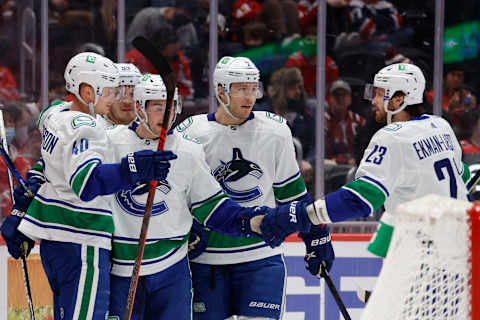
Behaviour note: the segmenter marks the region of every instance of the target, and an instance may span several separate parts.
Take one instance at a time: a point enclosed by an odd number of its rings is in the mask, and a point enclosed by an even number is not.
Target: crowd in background
[[[325,192],[333,191],[354,176],[355,170],[371,137],[382,125],[375,122],[369,102],[363,99],[364,85],[373,81],[373,75],[382,67],[393,63],[410,62],[419,66],[427,77],[426,104],[431,113],[434,93],[432,87],[435,1],[391,0],[327,0],[327,45],[325,65],[325,152]],[[274,112],[286,118],[294,136],[302,174],[310,192],[314,194],[314,172],[316,157],[315,129],[316,125],[317,0],[218,0],[218,56],[244,56],[250,58],[260,70],[265,93],[254,109]],[[126,0],[126,62],[134,63],[143,72],[156,73],[155,69],[130,43],[139,34],[151,40],[168,60],[177,76],[178,87],[185,106],[183,117],[208,111],[209,0]],[[2,1],[0,6],[0,101],[3,112],[10,154],[21,174],[25,174],[40,156],[41,135],[36,126],[36,119],[44,106],[39,103],[39,86],[20,89],[19,32],[22,23],[28,35],[37,34],[34,44],[39,51],[39,18],[35,27],[26,25],[21,15],[30,6],[39,17],[39,1]],[[64,88],[63,72],[67,61],[74,54],[83,51],[94,51],[116,60],[116,0],[49,0],[49,101],[69,99]],[[478,59],[460,59],[444,65],[442,116],[449,120],[462,144],[465,160],[475,171],[480,165],[480,127],[477,99],[480,82],[474,75],[479,69]],[[445,27],[480,19],[480,2],[473,0],[445,1]],[[1,217],[10,214],[11,202],[6,167],[2,164],[0,174]],[[34,82],[40,83],[38,71]],[[40,70],[37,55],[34,61]]]

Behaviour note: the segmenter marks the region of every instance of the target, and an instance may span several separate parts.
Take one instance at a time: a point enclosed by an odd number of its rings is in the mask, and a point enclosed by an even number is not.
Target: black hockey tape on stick
[[[143,37],[136,37],[132,42],[133,46],[154,66],[161,77],[166,87],[167,91],[166,108],[163,119],[161,131],[159,139],[158,150],[164,150],[168,127],[168,122],[172,108],[175,88],[176,86],[176,77],[171,67],[166,59],[149,40]],[[137,250],[135,262],[133,268],[124,316],[123,320],[130,320],[132,315],[134,302],[140,271],[141,263],[145,247],[147,234],[156,187],[158,181],[150,181],[150,187],[146,204]]]
[[[474,190],[476,186],[480,180],[480,170],[477,170],[475,174],[469,181],[467,185],[467,190],[468,188],[469,193],[472,193]]]
[[[329,275],[325,265],[321,263],[320,268],[319,276],[323,278],[327,284],[329,288],[331,293],[335,300],[345,320],[351,320],[351,318],[347,311],[345,306],[341,298],[338,293],[338,292]]]

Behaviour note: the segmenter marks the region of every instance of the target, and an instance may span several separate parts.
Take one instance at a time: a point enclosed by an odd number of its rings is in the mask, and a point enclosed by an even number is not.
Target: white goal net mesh
[[[471,276],[470,229],[470,221],[467,211],[472,207],[472,203],[433,195],[430,195],[399,206],[396,213],[395,227],[392,241],[375,289],[362,315],[362,320],[396,319],[409,320],[457,319],[465,320],[470,319],[471,300],[470,283]]]

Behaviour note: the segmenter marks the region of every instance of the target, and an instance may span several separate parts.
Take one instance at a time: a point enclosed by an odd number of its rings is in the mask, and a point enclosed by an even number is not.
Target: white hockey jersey
[[[107,199],[103,197],[97,197],[88,202],[82,201],[80,197],[84,191],[85,184],[95,166],[101,163],[110,162],[108,149],[109,145],[105,131],[99,128],[94,118],[84,113],[69,110],[71,103],[63,102],[58,102],[53,104],[41,113],[38,123],[39,130],[42,134],[42,147],[43,171],[46,181],[39,189],[19,227],[20,231],[32,238],[85,244],[110,249],[114,227],[112,215]]]
[[[437,116],[424,115],[405,122],[395,122],[381,129],[375,134],[366,150],[356,174],[356,180],[346,184],[338,191],[326,196],[327,211],[332,221],[339,221],[338,217],[342,217],[356,211],[365,215],[374,212],[384,204],[387,212],[393,215],[399,204],[430,194],[436,194],[464,200],[468,199],[468,192],[465,183],[469,175],[469,171],[462,162],[462,151],[453,131],[447,121]]]
[[[228,196],[242,206],[264,206],[274,207],[279,204],[308,197],[305,185],[299,171],[290,130],[281,116],[267,112],[252,112],[249,118],[240,126],[226,126],[216,122],[214,114],[206,114],[190,117],[176,127],[175,134],[189,138],[198,139],[203,146],[207,162],[211,169],[213,175]],[[248,238],[234,238],[209,230],[208,235],[209,239],[207,249],[194,262],[209,264],[232,264],[258,260],[282,253],[281,247],[272,249],[261,239],[256,237]]]
[[[166,140],[165,150],[170,150],[176,154],[178,158],[170,162],[171,166],[167,179],[158,183],[155,196],[144,255],[142,262],[141,275],[147,275],[159,272],[169,267],[184,258],[187,253],[187,243],[192,223],[192,215],[204,224],[227,197],[211,174],[206,162],[203,150],[201,145],[180,136],[169,134]],[[136,194],[129,190],[120,192],[111,197],[115,228],[112,251],[112,259],[113,263],[112,274],[120,276],[131,276],[136,253],[148,190],[141,194]],[[106,131],[115,157],[114,162],[119,162],[125,154],[147,149],[157,150],[159,140],[142,139],[135,133],[135,124],[129,127],[125,126],[117,126]]]

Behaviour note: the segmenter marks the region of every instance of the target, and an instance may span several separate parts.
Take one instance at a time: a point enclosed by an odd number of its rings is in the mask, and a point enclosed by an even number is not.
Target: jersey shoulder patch
[[[281,116],[274,113],[273,113],[266,111],[265,113],[267,118],[276,122],[281,123],[285,123],[285,119]]]
[[[394,122],[382,128],[382,130],[390,132],[394,132],[400,130],[403,126],[404,125],[400,122]]]
[[[193,137],[188,134],[183,134],[182,136],[185,140],[193,142],[197,144],[201,144],[199,139]]]
[[[190,117],[186,119],[179,124],[178,124],[176,128],[177,132],[182,132],[186,130],[186,129],[192,125],[193,121],[193,117]]]
[[[96,122],[94,118],[89,115],[85,115],[77,115],[73,117],[71,121],[71,125],[73,129],[76,129],[82,126],[85,126],[96,127]]]

